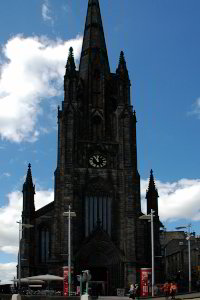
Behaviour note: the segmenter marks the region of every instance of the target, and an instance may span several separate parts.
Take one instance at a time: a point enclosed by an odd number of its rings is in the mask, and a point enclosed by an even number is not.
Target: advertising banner
[[[63,275],[64,279],[63,286],[63,294],[64,296],[68,296],[68,288],[69,290],[68,283],[68,267],[63,267]]]
[[[148,295],[150,291],[151,286],[151,282],[152,278],[151,279],[152,273],[152,272],[151,268],[141,268],[140,271],[140,293],[141,297],[148,297]]]

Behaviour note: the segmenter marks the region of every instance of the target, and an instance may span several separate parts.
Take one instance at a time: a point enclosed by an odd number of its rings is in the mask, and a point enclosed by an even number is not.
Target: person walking
[[[135,284],[131,284],[130,286],[129,293],[129,298],[134,299],[135,299],[135,292],[136,292],[135,288]]]
[[[139,284],[136,283],[135,286],[135,296],[137,300],[141,299],[140,298],[140,289]]]
[[[167,280],[164,284],[163,289],[165,297],[166,300],[168,300],[170,293],[170,285],[168,281]]]
[[[172,282],[170,286],[170,293],[171,299],[175,299],[175,298],[177,291],[177,286],[175,282]]]

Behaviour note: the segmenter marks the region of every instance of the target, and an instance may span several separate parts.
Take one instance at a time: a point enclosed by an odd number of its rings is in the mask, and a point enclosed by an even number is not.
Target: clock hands
[[[99,163],[99,155],[96,155],[92,157],[96,160],[96,163]]]
[[[92,167],[100,168],[105,166],[107,162],[106,163],[106,158],[103,156],[98,154],[94,154],[96,155],[91,156],[89,160],[90,165],[94,166]]]

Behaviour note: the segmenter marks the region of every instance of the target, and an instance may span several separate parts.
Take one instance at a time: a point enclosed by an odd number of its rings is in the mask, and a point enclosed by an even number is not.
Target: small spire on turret
[[[23,216],[25,212],[26,213],[32,214],[35,210],[34,199],[35,189],[35,185],[33,185],[32,174],[31,169],[31,165],[29,162],[28,167],[28,169],[26,179],[23,185],[23,191],[22,189],[23,197],[23,210],[22,214]]]
[[[69,49],[69,53],[67,62],[66,67],[66,74],[73,74],[76,70],[75,62],[74,58],[73,49],[71,46]]]
[[[125,52],[121,51],[119,60],[118,69],[117,67],[116,73],[122,78],[128,78],[129,80],[129,76],[127,68],[125,59],[124,54],[124,53]]]
[[[23,191],[26,190],[32,190],[34,194],[35,192],[35,186],[33,185],[32,174],[31,169],[31,165],[29,162],[28,166],[27,175],[26,174],[26,179],[23,185]]]
[[[151,209],[155,210],[156,214],[158,214],[158,197],[159,197],[157,189],[155,183],[153,174],[153,170],[151,168],[149,182],[148,188],[146,192],[147,206],[147,213],[150,213]]]
[[[28,167],[28,169],[26,179],[26,184],[33,185],[32,176],[31,169],[31,165],[29,162]]]
[[[153,174],[153,170],[151,168],[150,172],[150,176],[148,190],[156,190],[154,178]]]

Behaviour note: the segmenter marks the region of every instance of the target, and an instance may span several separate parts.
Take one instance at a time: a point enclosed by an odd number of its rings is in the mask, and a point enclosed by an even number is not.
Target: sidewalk
[[[195,292],[193,293],[181,294],[177,294],[175,298],[178,300],[179,299],[193,299],[200,300],[200,292]],[[98,300],[125,300],[129,299],[128,296],[124,297],[116,296],[100,296],[99,295]],[[164,295],[163,297],[157,297],[151,298],[153,297],[143,298],[139,298],[142,299],[149,299],[147,300],[151,299],[160,300],[165,300],[165,299]],[[169,297],[169,300],[172,298],[170,297]]]

